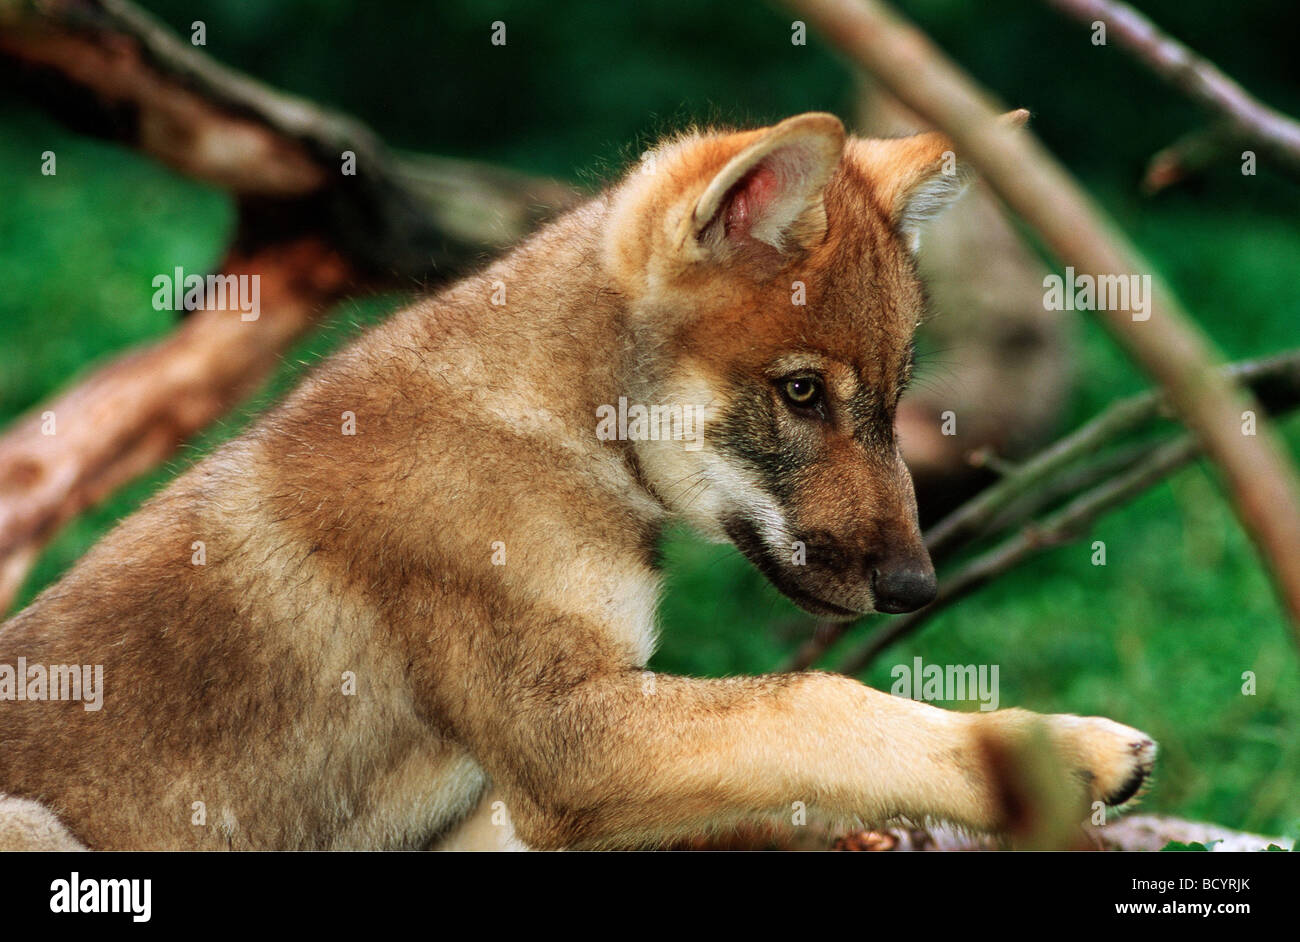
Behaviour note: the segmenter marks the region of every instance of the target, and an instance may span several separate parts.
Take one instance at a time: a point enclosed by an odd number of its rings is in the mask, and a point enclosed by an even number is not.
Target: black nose
[[[900,613],[914,611],[932,602],[937,594],[937,581],[933,568],[906,568],[873,570],[872,582],[876,611],[888,613]]]

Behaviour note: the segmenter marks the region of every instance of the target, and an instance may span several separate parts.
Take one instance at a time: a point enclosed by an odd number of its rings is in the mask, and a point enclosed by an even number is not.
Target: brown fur
[[[658,589],[653,546],[665,521],[682,516],[713,537],[731,538],[785,589],[813,610],[870,611],[875,573],[894,564],[926,567],[910,485],[891,428],[923,299],[909,249],[909,214],[949,145],[936,135],[896,142],[850,142],[830,115],[806,115],[760,131],[686,135],[659,148],[652,173],[638,170],[480,274],[404,310],[323,365],[255,428],[191,469],[101,541],[71,572],[0,629],[0,662],[104,664],[104,709],[88,713],[78,703],[0,702],[0,792],[41,803],[89,848],[411,848],[450,833],[494,782],[520,838],[536,847],[635,845],[808,804],[833,814],[871,818],[932,815],[987,829],[999,826],[997,799],[978,762],[977,731],[1022,736],[1030,714],[960,715],[880,694],[845,678],[816,673],[712,681],[648,675]],[[1102,719],[1048,718],[1056,741],[1093,796],[1116,797],[1149,769],[1154,746],[1140,733]],[[690,454],[677,442],[598,441],[594,415],[621,396],[647,403],[706,401],[704,449]],[[776,392],[791,358],[824,374],[829,416],[817,421],[792,415]],[[782,564],[774,533],[807,541],[807,566]],[[710,183],[720,209],[697,219]],[[792,282],[806,285],[807,305],[791,305]],[[206,565],[191,564],[193,541],[206,543]],[[356,435],[341,435],[342,413],[355,413]],[[356,674],[356,695],[342,694],[344,671]],[[204,802],[207,823],[193,824],[194,802]],[[505,565],[493,565],[494,542],[504,543]]]

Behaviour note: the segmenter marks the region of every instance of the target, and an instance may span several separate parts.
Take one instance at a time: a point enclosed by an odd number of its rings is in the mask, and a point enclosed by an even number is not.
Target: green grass
[[[889,651],[864,679],[888,689],[890,666],[921,654],[930,663],[998,664],[1002,705],[1107,715],[1150,731],[1163,745],[1158,781],[1146,807],[1294,837],[1300,827],[1300,679],[1295,648],[1259,562],[1204,468],[1190,468],[1099,523],[1087,542],[1054,549],[934,621],[919,635]],[[68,134],[24,109],[0,112],[0,304],[0,422],[30,408],[102,358],[169,331],[173,316],[150,307],[150,276],[178,264],[200,272],[214,264],[229,234],[233,211],[223,196],[173,176],[128,153]],[[1219,344],[1233,357],[1260,354],[1296,344],[1300,294],[1293,278],[1300,240],[1294,221],[1232,200],[1182,194],[1147,204],[1103,179],[1093,188],[1179,290]],[[799,639],[791,628],[803,618],[730,548],[708,545],[677,531],[665,541],[670,588],[662,610],[664,633],[655,668],[703,676],[771,670]],[[340,305],[327,329],[300,344],[249,408],[206,433],[169,466],[131,485],[63,530],[39,560],[21,602],[58,577],[104,530],[168,480],[186,462],[230,434],[295,380],[305,365],[396,305],[395,298]],[[1146,384],[1094,325],[1085,323],[1071,421],[1080,421],[1121,393]],[[58,153],[58,176],[42,178],[35,169],[45,148]],[[1108,566],[1090,565],[1090,540],[1107,542]],[[1240,692],[1245,670],[1257,674],[1257,695]],[[1295,423],[1287,429],[1291,452],[1300,452]],[[1224,177],[1211,186],[1238,185]]]

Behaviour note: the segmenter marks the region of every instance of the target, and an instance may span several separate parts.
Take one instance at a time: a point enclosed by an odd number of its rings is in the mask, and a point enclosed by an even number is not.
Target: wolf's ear
[[[921,227],[960,197],[974,175],[968,165],[957,157],[953,144],[946,136],[935,131],[898,139],[853,141],[854,155],[875,184],[881,206],[886,208],[890,222],[914,253],[919,247]],[[1010,127],[1021,127],[1029,117],[1029,111],[1022,109],[1001,115],[998,123]]]
[[[706,254],[714,254],[753,240],[784,251],[809,247],[825,236],[826,218],[821,192],[838,166],[843,152],[845,133],[840,119],[825,113],[806,113],[783,121],[761,132],[712,177],[690,216],[690,241]]]

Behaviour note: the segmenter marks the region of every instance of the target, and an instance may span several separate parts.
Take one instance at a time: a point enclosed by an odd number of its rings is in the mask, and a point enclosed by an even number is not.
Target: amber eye
[[[821,388],[819,383],[815,378],[804,377],[786,380],[782,387],[783,393],[788,402],[795,406],[803,408],[809,408],[816,405],[821,395]]]

